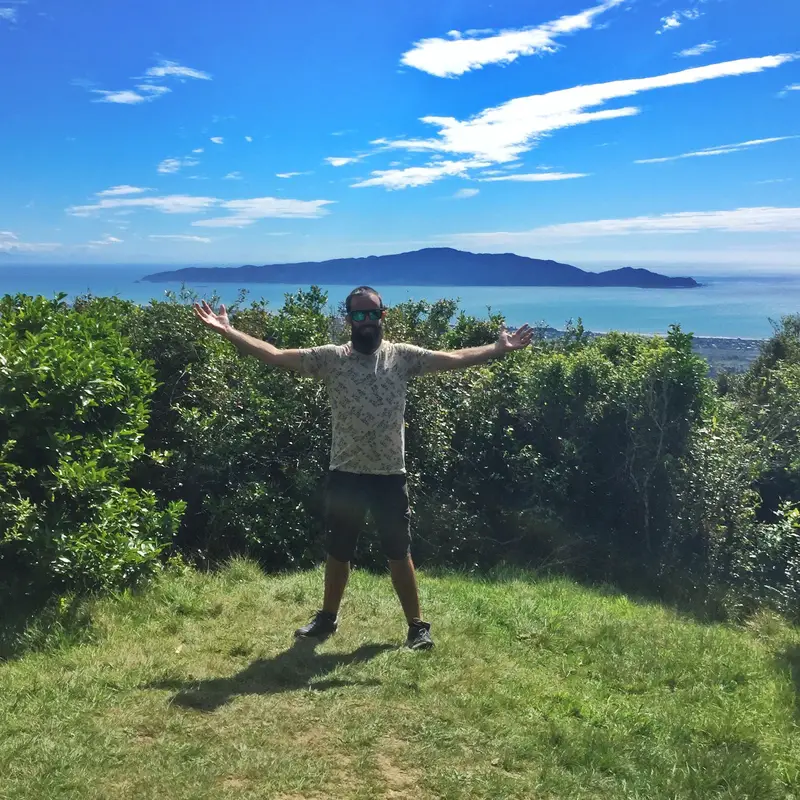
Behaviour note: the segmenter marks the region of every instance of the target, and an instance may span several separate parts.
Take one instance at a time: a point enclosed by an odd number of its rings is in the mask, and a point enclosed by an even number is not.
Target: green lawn
[[[398,647],[406,631],[387,577],[356,571],[346,596],[339,634],[317,648],[293,646],[292,631],[319,603],[322,571],[267,578],[251,563],[236,561],[218,575],[168,575],[144,593],[97,602],[88,607],[91,622],[66,631],[46,648],[0,663],[0,797],[18,800],[60,798],[159,798],[494,798],[754,798],[800,798],[800,632],[765,614],[741,628],[700,624],[661,607],[638,603],[612,590],[589,590],[563,579],[542,579],[525,572],[504,572],[484,581],[458,575],[421,577],[423,605],[438,647],[430,653],[412,653]]]

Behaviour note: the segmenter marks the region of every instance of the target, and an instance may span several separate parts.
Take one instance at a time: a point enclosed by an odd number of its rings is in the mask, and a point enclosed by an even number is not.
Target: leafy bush
[[[125,485],[132,465],[142,458],[163,459],[163,454],[146,452],[141,440],[148,421],[148,399],[156,387],[152,367],[134,354],[117,328],[118,313],[109,313],[109,304],[98,302],[79,315],[67,307],[61,294],[55,300],[7,295],[0,300],[0,574],[5,581],[34,582],[37,586],[80,591],[126,585],[148,574],[159,566],[159,554],[170,542],[183,509],[177,501],[159,512],[153,491],[139,492]]]

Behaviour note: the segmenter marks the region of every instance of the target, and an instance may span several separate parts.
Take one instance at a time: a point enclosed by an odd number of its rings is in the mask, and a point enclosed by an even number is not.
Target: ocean
[[[585,329],[599,333],[616,330],[647,334],[663,334],[673,322],[697,336],[728,338],[767,338],[772,332],[770,319],[779,319],[781,315],[800,312],[800,277],[705,277],[693,275],[704,286],[694,289],[570,288],[554,287],[426,287],[376,286],[389,306],[410,299],[458,299],[460,308],[469,314],[485,318],[489,306],[493,312],[502,312],[510,326],[543,323],[561,329],[567,320],[582,317]],[[114,266],[36,265],[12,266],[1,265],[0,270],[0,295],[22,293],[52,297],[58,291],[67,293],[69,300],[88,291],[95,295],[116,296],[145,304],[152,299],[164,299],[165,290],[180,290],[180,284],[160,284],[137,282],[143,275],[180,267],[174,265]],[[248,289],[248,300],[266,299],[273,308],[281,306],[285,294],[302,287],[282,284],[196,284],[189,287],[207,299],[216,291],[224,303],[234,302],[240,288]],[[332,307],[337,306],[353,286],[332,285],[321,287],[328,292]]]

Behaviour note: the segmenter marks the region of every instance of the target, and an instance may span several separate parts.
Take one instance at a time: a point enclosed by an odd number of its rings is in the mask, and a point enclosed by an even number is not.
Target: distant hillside
[[[171,282],[204,283],[273,283],[339,285],[375,284],[380,285],[479,286],[570,286],[593,287],[688,288],[700,286],[694,279],[669,277],[644,269],[627,267],[596,273],[550,260],[533,259],[513,254],[478,254],[447,248],[429,248],[401,254],[337,259],[325,261],[257,266],[249,265],[236,268],[186,268],[147,275],[140,280],[157,283]]]

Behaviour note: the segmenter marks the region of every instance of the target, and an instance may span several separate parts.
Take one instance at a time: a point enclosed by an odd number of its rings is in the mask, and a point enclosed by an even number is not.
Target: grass
[[[438,646],[431,653],[412,653],[399,648],[406,631],[387,577],[356,571],[346,596],[339,634],[316,648],[293,646],[291,632],[320,602],[321,570],[269,578],[247,561],[235,561],[219,574],[168,575],[144,592],[93,602],[41,650],[23,652],[0,665],[0,798],[64,798],[169,798],[512,798],[755,798],[800,798],[800,632],[765,614],[741,628],[701,624],[657,605],[640,604],[610,589],[589,590],[564,579],[540,578],[525,572],[501,572],[484,581],[461,575],[421,576],[423,604]]]

